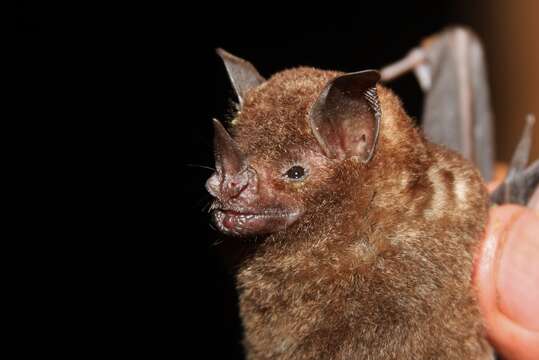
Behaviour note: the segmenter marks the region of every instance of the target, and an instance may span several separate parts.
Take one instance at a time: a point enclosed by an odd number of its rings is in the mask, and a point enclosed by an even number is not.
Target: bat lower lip
[[[261,220],[265,220],[275,218],[283,218],[288,215],[285,213],[267,213],[263,214],[251,213],[243,213],[229,210],[225,210],[221,212],[224,214],[223,223],[225,227],[230,229],[235,227],[237,225],[244,225],[250,222],[255,222]]]
[[[222,232],[234,235],[245,235],[261,233],[268,233],[277,228],[281,225],[285,226],[293,222],[298,217],[294,214],[280,211],[261,213],[255,213],[241,212],[230,210],[219,209],[214,212],[214,221]]]

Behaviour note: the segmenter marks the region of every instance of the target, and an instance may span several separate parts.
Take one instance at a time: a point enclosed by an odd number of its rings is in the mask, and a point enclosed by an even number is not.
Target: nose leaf
[[[232,138],[223,126],[218,120],[213,119],[214,129],[214,153],[216,166],[217,170],[222,172],[222,176],[233,176],[244,170],[247,166],[247,162],[238,145]]]
[[[213,194],[229,199],[237,197],[248,185],[253,178],[245,157],[238,145],[218,120],[213,119],[214,129],[214,148],[216,172],[209,180],[207,184],[208,191]]]

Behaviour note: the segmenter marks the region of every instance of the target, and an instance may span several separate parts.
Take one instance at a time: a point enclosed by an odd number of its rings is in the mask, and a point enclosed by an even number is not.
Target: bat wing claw
[[[532,130],[535,122],[535,117],[529,113],[526,119],[526,125],[513,155],[508,173],[504,181],[491,195],[491,202],[497,204],[511,203],[523,205],[527,205],[536,188],[539,186],[539,159],[526,168],[531,147],[533,134]]]

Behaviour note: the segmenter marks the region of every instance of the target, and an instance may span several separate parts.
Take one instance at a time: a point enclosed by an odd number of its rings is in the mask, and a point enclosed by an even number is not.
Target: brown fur
[[[486,192],[479,174],[469,163],[453,152],[425,141],[403,110],[399,100],[390,90],[377,85],[382,112],[380,135],[374,157],[366,165],[353,158],[333,162],[320,155],[320,148],[308,125],[307,113],[326,83],[340,73],[304,68],[282,71],[247,94],[244,105],[233,120],[232,133],[241,148],[258,168],[274,168],[279,172],[303,158],[311,158],[319,168],[305,184],[287,184],[277,181],[264,185],[291,192],[305,204],[306,212],[292,227],[261,239],[255,252],[241,264],[237,276],[241,312],[245,333],[244,343],[250,359],[489,359],[492,351],[484,338],[484,332],[471,285],[472,255],[485,226],[488,205]]]

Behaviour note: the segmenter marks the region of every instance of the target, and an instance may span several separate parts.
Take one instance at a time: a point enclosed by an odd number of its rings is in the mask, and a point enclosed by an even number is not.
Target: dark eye
[[[303,167],[299,166],[293,166],[286,172],[286,176],[290,179],[297,180],[303,178],[305,174],[305,170]]]

